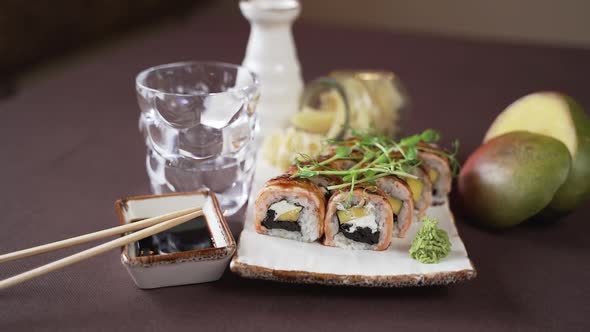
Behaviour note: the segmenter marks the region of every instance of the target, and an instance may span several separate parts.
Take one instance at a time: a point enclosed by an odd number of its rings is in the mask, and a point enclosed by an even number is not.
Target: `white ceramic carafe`
[[[299,15],[301,9],[298,0],[241,0],[240,5],[241,12],[251,24],[251,29],[243,65],[257,74],[260,80],[260,100],[256,109],[259,115],[261,131],[263,135],[273,129],[287,126],[290,118],[297,110],[303,86],[299,63],[291,30],[293,22]]]

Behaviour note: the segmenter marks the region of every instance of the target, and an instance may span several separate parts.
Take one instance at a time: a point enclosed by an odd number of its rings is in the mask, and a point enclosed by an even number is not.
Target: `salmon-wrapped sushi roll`
[[[319,175],[307,178],[305,178],[317,186],[322,191],[324,195],[325,201],[329,200],[331,193],[328,187],[339,184],[342,182],[339,177],[326,175]],[[293,165],[287,170],[287,174],[293,176],[297,174],[298,170],[297,166]],[[302,164],[305,165],[305,163]]]
[[[362,160],[362,155],[358,152],[354,151],[345,158],[341,159],[337,159],[323,165],[324,169],[343,170],[347,170],[356,165],[358,161]],[[331,154],[326,154],[318,157],[318,162],[324,162],[332,157],[334,153],[329,153]]]
[[[417,167],[408,172],[418,178],[402,177],[402,178],[407,184],[410,189],[412,193],[412,197],[414,205],[414,214],[413,218],[416,220],[421,220],[425,213],[427,209],[431,206],[432,202],[432,184],[429,179],[425,171],[421,167]]]
[[[286,174],[268,181],[263,189],[259,193],[255,203],[255,226],[258,233],[306,242],[313,242],[322,237],[324,229],[323,224],[325,213],[325,200],[323,191],[311,182],[305,179],[293,178]]]
[[[400,177],[408,186],[412,194],[414,209],[413,220],[421,220],[425,213],[432,203],[432,184],[429,179],[427,173],[420,167],[416,166],[407,173],[413,175],[413,177],[403,176]],[[393,158],[401,158],[401,154],[399,152],[395,152],[390,156]]]
[[[394,225],[394,235],[399,238],[403,238],[404,237],[412,222],[414,207],[412,192],[406,183],[398,178],[393,176],[388,176],[377,179],[376,182],[377,187],[384,193],[392,208]]]
[[[422,160],[422,167],[426,172],[432,184],[432,205],[440,205],[446,202],[448,194],[450,193],[452,185],[452,174],[448,159],[443,154],[439,154],[431,151],[439,148],[428,146],[427,147],[430,151],[426,151],[422,149],[419,149],[418,158]]]
[[[393,224],[393,211],[386,197],[377,189],[373,190],[358,188],[351,191],[338,191],[332,195],[328,203],[325,219],[325,234],[324,245],[352,249],[377,250],[384,250],[388,248],[392,240]]]

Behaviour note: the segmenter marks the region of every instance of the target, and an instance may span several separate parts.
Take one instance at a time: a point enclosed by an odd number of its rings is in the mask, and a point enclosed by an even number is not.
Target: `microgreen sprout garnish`
[[[440,134],[432,129],[428,129],[418,134],[406,137],[396,141],[386,136],[369,132],[364,133],[351,129],[352,137],[344,140],[327,140],[331,147],[332,156],[320,160],[311,158],[307,156],[301,156],[296,163],[297,170],[292,177],[309,178],[321,175],[339,177],[342,183],[326,187],[330,190],[347,188],[352,192],[356,185],[363,184],[363,186],[374,185],[377,179],[391,175],[407,178],[417,178],[413,173],[414,169],[422,163],[418,156],[420,151],[432,152],[447,158],[455,175],[459,165],[456,156],[458,148],[458,142],[453,142],[453,152],[450,153],[430,145],[437,142],[440,138]],[[335,165],[343,161],[353,165],[342,170]]]

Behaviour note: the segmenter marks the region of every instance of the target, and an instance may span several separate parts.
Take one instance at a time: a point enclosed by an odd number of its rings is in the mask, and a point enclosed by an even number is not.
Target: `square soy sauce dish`
[[[199,207],[203,208],[203,215],[165,231],[124,246],[121,255],[121,261],[138,287],[144,289],[208,282],[218,280],[225,270],[236,249],[236,244],[232,234],[224,218],[215,195],[211,192],[205,191],[178,193],[129,197],[118,200],[115,204],[120,224],[125,224],[185,209]]]

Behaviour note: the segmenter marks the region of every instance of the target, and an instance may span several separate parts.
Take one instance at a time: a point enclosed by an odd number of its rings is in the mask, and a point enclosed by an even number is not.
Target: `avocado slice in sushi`
[[[296,222],[299,218],[302,207],[297,207],[293,209],[285,212],[279,215],[275,220],[282,221]]]
[[[390,196],[387,198],[390,204],[395,215],[399,215],[402,205],[402,201],[393,197]]]
[[[407,183],[412,193],[412,197],[415,202],[419,201],[420,200],[422,196],[423,184],[419,179],[408,178],[404,178],[404,179]]]
[[[368,215],[366,210],[362,207],[351,207],[351,208],[343,210],[338,210],[337,213],[338,219],[341,224],[349,222],[353,220],[358,219],[364,217]]]

